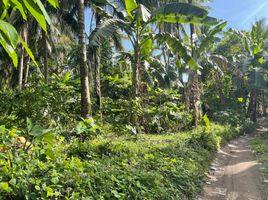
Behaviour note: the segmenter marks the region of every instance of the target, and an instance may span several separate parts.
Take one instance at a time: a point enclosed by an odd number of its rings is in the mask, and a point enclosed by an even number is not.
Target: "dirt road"
[[[250,149],[249,143],[256,135],[263,132],[267,132],[268,129],[264,127],[259,127],[255,133],[244,136],[234,140],[219,151],[207,175],[208,179],[204,187],[203,194],[200,200],[268,200],[268,191],[265,191],[261,174],[260,173],[260,165],[257,161]]]

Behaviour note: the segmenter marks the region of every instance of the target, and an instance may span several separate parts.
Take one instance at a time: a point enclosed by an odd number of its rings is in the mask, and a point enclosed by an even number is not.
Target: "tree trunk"
[[[101,110],[102,105],[101,100],[101,90],[100,75],[101,75],[100,68],[100,47],[97,47],[94,53],[95,54],[94,57],[95,68],[94,72],[95,72],[94,80],[95,84],[94,83],[95,87],[95,91],[96,99],[99,110],[100,112]]]
[[[192,110],[193,122],[194,126],[197,126],[201,118],[202,114],[201,104],[200,100],[201,100],[200,86],[197,72],[192,70],[188,70],[190,71],[189,78],[188,94],[190,94],[191,95],[189,99],[190,99],[190,110]],[[194,46],[195,46],[194,36],[195,32],[195,28],[194,24],[190,24],[190,35],[192,50],[192,57],[195,58]],[[189,5],[190,4],[193,4],[193,0],[188,0]],[[188,104],[187,102],[186,106]]]
[[[97,46],[94,53],[95,76],[95,92],[97,104],[99,108],[100,113],[101,115],[101,109],[102,105],[101,98],[101,85],[100,78],[101,80],[100,64],[100,46]],[[97,14],[96,15],[96,26],[98,26],[100,24],[101,20],[101,16]]]
[[[218,93],[220,98],[221,104],[221,105],[225,105],[226,101],[225,95],[224,95],[222,87],[222,82],[219,76],[218,72],[216,72],[217,84]]]
[[[22,90],[23,86],[23,74],[25,62],[24,63],[25,51],[23,46],[21,46],[21,53],[19,67],[18,78],[18,82],[19,90]],[[27,45],[28,33],[28,26],[27,22],[23,22],[21,29],[21,36],[22,38],[25,42]]]
[[[255,122],[257,122],[257,105],[258,97],[258,93],[256,88],[252,89],[252,90],[250,94],[250,100],[248,112],[252,121]]]
[[[140,64],[141,66],[140,59],[139,51],[138,49],[135,53],[135,61],[132,65],[132,103],[131,121],[132,125],[136,128],[137,133],[141,132],[140,131],[139,122],[139,118],[140,100],[140,78]]]
[[[46,33],[43,29],[42,32],[42,39],[43,49],[44,47],[43,51],[44,67],[44,72],[45,82],[47,85],[48,81],[48,55],[47,42],[47,38]]]
[[[81,90],[81,114],[83,118],[88,119],[86,118],[91,118],[91,101],[90,97],[88,72],[87,61],[86,41],[85,28],[84,8],[84,0],[79,0],[79,11],[78,16],[79,30],[79,34],[80,54],[80,70]]]
[[[26,84],[27,84],[29,75],[29,69],[30,57],[28,57],[28,59],[26,63],[25,69],[23,70],[25,70],[24,77],[24,88]]]

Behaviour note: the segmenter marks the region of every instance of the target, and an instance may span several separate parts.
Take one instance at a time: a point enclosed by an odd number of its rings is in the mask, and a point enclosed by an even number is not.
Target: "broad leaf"
[[[6,40],[5,36],[3,34],[1,30],[0,32],[0,43],[1,45],[8,54],[10,58],[11,58],[13,63],[16,68],[18,64],[18,57],[15,50],[9,42],[10,41]]]
[[[227,22],[222,22],[224,23],[221,23],[211,29],[206,37],[202,40],[200,45],[197,51],[198,53],[199,54],[200,54],[205,51],[209,48],[210,48],[211,44],[213,44],[215,41],[215,36],[216,34],[221,32],[223,28],[227,25]]]
[[[51,24],[51,20],[43,4],[40,0],[35,0],[36,2],[43,14],[47,23],[50,25]]]
[[[157,40],[162,43],[165,42],[169,48],[169,50],[173,53],[177,55],[185,61],[186,65],[188,65],[191,69],[196,70],[200,67],[199,66],[191,55],[190,51],[187,46],[186,46],[179,40],[175,37],[168,33],[163,33],[165,34],[157,34],[156,37]]]
[[[127,14],[132,18],[133,18],[132,11],[136,9],[138,5],[137,4],[135,0],[124,0],[126,8]]]
[[[98,26],[96,28],[91,34],[89,39],[90,41],[90,46],[98,46],[109,39],[114,34],[119,31],[120,28],[125,28],[126,31],[132,31],[130,30],[131,29],[127,30],[127,25],[123,20],[117,19],[108,19],[103,22]]]
[[[147,9],[144,5],[140,4],[139,4],[137,8],[133,11],[135,20],[139,22],[139,23],[144,22],[150,21],[149,20],[151,16],[151,14],[148,8]]]
[[[3,4],[4,4],[5,8],[8,8],[9,0],[2,0]]]
[[[4,33],[6,38],[12,46],[15,49],[18,42],[18,34],[15,28],[10,24],[2,20],[0,20],[0,30]]]
[[[220,21],[218,19],[208,16],[206,18],[199,21],[200,24],[205,25],[217,25]],[[199,23],[197,22],[196,22],[197,24]]]
[[[256,55],[261,52],[261,50],[259,46],[255,46],[253,50],[253,54]]]
[[[153,18],[160,22],[179,23],[200,23],[200,21],[205,19],[207,17],[208,13],[205,9],[189,4],[185,3],[172,3],[163,6],[156,10],[152,15]]]
[[[12,0],[10,1],[14,4],[14,8],[17,8],[21,14],[24,20],[28,19],[27,18],[27,17],[24,10],[23,5],[21,4],[22,3],[17,0]]]
[[[42,29],[46,31],[46,20],[41,9],[40,8],[33,0],[23,0],[24,4],[28,10],[40,25],[42,28]]]
[[[11,58],[14,65],[15,66],[19,65],[18,64],[18,57],[15,50],[18,43],[18,34],[15,28],[10,24],[2,20],[0,20],[0,42],[5,51],[7,52],[10,58]]]
[[[146,55],[146,56],[150,55],[151,51],[152,51],[153,41],[151,37],[150,38],[146,38],[143,42],[142,40],[141,51],[142,55]]]

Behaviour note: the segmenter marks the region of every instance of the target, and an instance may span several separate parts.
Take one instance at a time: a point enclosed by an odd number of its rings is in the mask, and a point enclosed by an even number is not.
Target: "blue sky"
[[[228,27],[240,29],[249,29],[254,21],[258,20],[256,19],[267,18],[268,20],[268,0],[214,0],[214,2],[208,4],[211,9],[210,10],[210,16],[222,19],[228,22]],[[86,29],[88,33],[89,28],[88,24],[90,23],[90,14],[88,10],[86,12],[86,25],[87,23]]]
[[[267,22],[268,20],[268,0],[214,0],[214,2],[207,5],[210,7],[209,15],[228,22],[228,28],[232,28],[249,30],[251,26],[256,20],[264,18],[267,18]],[[91,16],[90,12],[88,10],[85,12],[86,16],[86,31],[88,34],[89,30],[90,16]],[[124,45],[127,49],[131,49],[130,46],[129,42],[124,41]]]
[[[209,4],[211,8],[210,12],[210,16],[211,16],[222,19],[228,22],[228,27],[230,27],[240,29],[249,29],[254,21],[258,20],[256,19],[267,18],[268,20],[268,0],[214,0],[214,2]]]

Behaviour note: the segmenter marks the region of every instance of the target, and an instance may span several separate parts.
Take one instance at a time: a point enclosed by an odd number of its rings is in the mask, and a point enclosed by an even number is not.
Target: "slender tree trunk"
[[[47,85],[48,81],[48,55],[47,42],[47,38],[46,33],[43,29],[42,32],[42,37],[43,51],[44,67],[44,72],[45,82]]]
[[[222,82],[220,78],[218,73],[216,71],[217,85],[218,93],[220,98],[221,104],[222,105],[224,105],[226,101],[226,99],[222,89]]]
[[[95,68],[94,73],[95,71],[95,77],[94,75],[95,81],[94,81],[95,83],[95,92],[97,104],[99,108],[99,111],[101,111],[102,104],[101,99],[101,90],[100,75],[101,75],[100,68],[100,47],[97,47],[96,51],[94,52],[95,56],[94,55]]]
[[[194,126],[197,126],[200,120],[202,115],[201,104],[200,99],[201,101],[200,83],[199,85],[198,75],[196,71],[190,70],[189,79],[189,87],[188,85],[190,92],[187,94],[190,94],[190,109],[191,109],[193,113],[192,112]],[[195,53],[194,49],[195,43],[194,41],[195,27],[193,24],[190,24],[190,32],[192,51],[192,57],[195,58]],[[194,0],[188,0],[189,5],[190,4],[194,4],[193,1]]]
[[[101,77],[100,60],[100,46],[98,46],[95,51],[94,53],[95,71],[95,92],[98,108],[99,106],[100,115],[101,113],[102,104],[101,99],[101,83],[100,81]],[[101,21],[101,16],[97,14],[96,15],[96,25],[99,25]]]
[[[80,70],[81,90],[81,114],[83,118],[91,118],[91,102],[89,89],[89,85],[87,61],[86,41],[85,31],[85,27],[84,8],[84,0],[79,0],[79,11],[78,16],[79,30],[79,34],[80,54]]]
[[[250,101],[249,105],[248,112],[252,121],[255,122],[257,122],[257,105],[258,97],[258,93],[256,88],[252,89],[252,90],[250,94]]]
[[[23,74],[25,62],[24,63],[25,51],[23,45],[21,48],[21,53],[19,66],[18,81],[19,90],[22,90],[23,86]],[[23,22],[21,29],[21,36],[22,38],[25,42],[27,45],[28,33],[28,27],[27,22]]]
[[[24,62],[24,49],[22,45],[21,49],[21,53],[19,67],[19,72],[18,76],[19,76],[18,80],[19,90],[21,91],[23,87],[23,78]]]
[[[94,64],[95,66],[94,61],[95,63],[94,59],[94,55],[93,54],[93,59],[89,59],[88,62],[88,72],[89,88],[90,94],[92,95],[94,94],[94,90],[95,86],[94,84],[95,82],[93,76],[94,78],[93,74],[95,74],[95,69]]]
[[[265,98],[265,92],[263,89],[262,94],[262,115],[265,116],[266,116],[266,111]]]
[[[27,84],[29,75],[29,69],[30,57],[28,57],[28,61],[27,59],[24,75],[24,88],[26,84]]]
[[[139,123],[139,118],[140,100],[140,64],[141,66],[140,59],[140,55],[139,50],[136,50],[135,55],[135,63],[132,64],[132,100],[133,106],[132,104],[131,121],[132,125],[136,128],[136,130],[139,134],[140,130]]]

